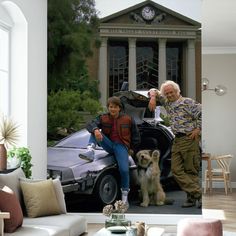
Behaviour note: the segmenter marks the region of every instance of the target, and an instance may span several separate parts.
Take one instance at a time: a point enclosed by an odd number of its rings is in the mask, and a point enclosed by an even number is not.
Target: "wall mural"
[[[151,111],[148,107],[150,106],[150,98],[145,95],[131,91],[118,91],[122,88],[121,83],[128,81],[128,44],[122,40],[118,43],[111,39],[108,44],[109,48],[108,64],[113,66],[109,69],[110,83],[109,96],[115,95],[120,97],[124,111],[132,116],[136,122],[141,136],[141,143],[129,155],[130,190],[128,194],[129,207],[127,213],[144,214],[201,214],[201,210],[199,190],[196,186],[201,182],[201,170],[197,163],[200,159],[199,150],[200,140],[190,145],[184,132],[178,132],[170,126],[169,121],[180,120],[180,130],[188,131],[191,137],[192,129],[190,123],[199,125],[201,113],[197,104],[193,100],[187,99],[180,103],[178,108],[180,113],[176,115],[171,105],[164,101]],[[49,148],[48,157],[48,175],[54,178],[60,178],[66,194],[67,210],[78,212],[94,212],[101,213],[104,206],[108,204],[112,204],[118,199],[122,198],[120,174],[114,155],[104,151],[101,146],[97,145],[93,154],[93,159],[88,158],[87,147],[90,139],[90,135],[85,128],[61,140],[53,147]],[[140,60],[141,70],[139,73],[137,61],[137,84],[140,89],[160,88],[158,73],[158,48],[152,46],[157,40],[150,39],[142,41],[139,37],[137,45],[137,59],[150,50],[153,54],[150,61],[150,53],[147,53],[146,58]],[[132,22],[136,31],[140,34],[136,27],[138,24],[156,26],[170,22],[174,17],[171,10],[166,12],[158,5],[149,0],[149,4],[134,6],[127,15]],[[168,45],[167,61],[170,57],[169,54],[173,54],[172,48],[176,49],[175,70],[167,64],[168,71],[167,78],[183,84],[182,71],[185,67],[182,55],[183,47],[179,42],[180,36],[177,32],[177,46],[173,47],[174,37]],[[173,155],[172,148],[174,143],[176,160],[180,160],[178,156],[184,149],[180,149],[178,154],[176,141],[186,149],[193,148],[193,153],[191,157],[184,156],[183,158],[192,158],[192,163],[185,161],[185,167],[186,181],[179,181],[182,185],[182,189],[176,180],[177,172],[173,175],[171,168],[171,164],[180,165],[176,162],[171,162]],[[122,66],[110,57],[121,53]],[[186,107],[192,106],[191,115],[182,113]],[[161,32],[160,28],[150,28],[150,35],[155,31],[157,35]],[[163,32],[170,35],[175,34],[166,27]],[[178,100],[171,97],[166,97],[172,102]],[[116,33],[121,30],[114,29],[111,33]],[[118,74],[123,76],[121,80],[117,79]],[[189,124],[181,123],[188,119]],[[174,168],[178,171],[183,171],[183,169]],[[191,186],[192,180],[197,182]],[[191,146],[197,144],[198,148]],[[122,55],[120,48],[124,51]],[[117,80],[119,85],[115,84]],[[122,17],[122,13],[118,17]],[[60,132],[64,132],[63,128]]]

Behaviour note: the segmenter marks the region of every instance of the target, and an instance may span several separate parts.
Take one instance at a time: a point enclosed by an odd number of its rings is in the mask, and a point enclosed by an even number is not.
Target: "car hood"
[[[77,149],[69,149],[68,151],[68,148],[55,148],[51,147],[49,148],[48,149],[48,166],[66,167],[69,166],[78,165],[83,163],[83,160],[80,159],[78,155],[82,152],[81,151]]]
[[[47,164],[48,166],[59,167],[70,167],[82,165],[87,164],[88,162],[80,158],[79,159],[79,154],[82,153],[83,153],[87,150],[85,149],[67,148],[53,147],[49,147],[47,152],[48,156],[48,160]],[[105,161],[106,158],[104,158],[107,154],[108,153],[103,150],[97,150],[96,149],[94,162],[95,162],[102,159]]]

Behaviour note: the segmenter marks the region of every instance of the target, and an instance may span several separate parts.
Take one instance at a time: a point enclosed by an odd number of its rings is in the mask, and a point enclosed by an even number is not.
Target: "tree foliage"
[[[87,58],[92,55],[93,48],[100,45],[97,38],[98,26],[98,18],[94,0],[48,0],[48,139],[58,139],[81,128],[81,124],[85,121],[79,111],[89,111],[93,116],[102,109],[98,100],[99,96],[98,87],[98,81],[93,78],[89,78],[86,62]]]
[[[79,111],[85,111],[90,112],[90,114],[94,115],[102,111],[102,107],[99,102],[91,98],[91,93],[86,90],[83,94],[78,90],[69,90],[71,91],[64,90],[60,90],[56,92],[51,92],[48,96],[48,128],[47,126],[48,134],[48,139],[58,139],[71,133],[82,128],[82,123],[87,122],[80,113]]]
[[[98,18],[94,0],[49,0],[48,3],[48,91],[57,91],[61,89],[76,90],[84,91],[87,90],[93,91],[93,96],[98,98],[99,94],[93,88],[97,88],[97,84],[88,77],[88,70],[86,66],[86,58],[92,55],[92,49],[93,45],[97,45],[97,36]]]

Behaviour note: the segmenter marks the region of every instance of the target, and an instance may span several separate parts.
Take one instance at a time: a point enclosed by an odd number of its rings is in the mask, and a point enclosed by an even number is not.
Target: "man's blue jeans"
[[[101,141],[97,141],[94,135],[92,133],[89,140],[89,144],[95,143],[93,144],[99,144],[104,150],[110,154],[114,154],[115,157],[118,164],[120,174],[121,178],[121,189],[125,191],[129,191],[129,159],[128,150],[126,146],[120,143],[114,142],[104,135],[103,136],[103,140]]]

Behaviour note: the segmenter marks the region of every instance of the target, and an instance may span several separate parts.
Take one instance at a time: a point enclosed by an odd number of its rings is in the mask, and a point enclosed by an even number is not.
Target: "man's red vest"
[[[120,140],[129,148],[130,148],[131,136],[131,130],[132,124],[131,117],[127,115],[123,114],[116,119],[115,120],[117,128],[117,130]],[[112,130],[112,127],[114,120],[107,114],[105,114],[101,116],[102,132],[109,138]]]

